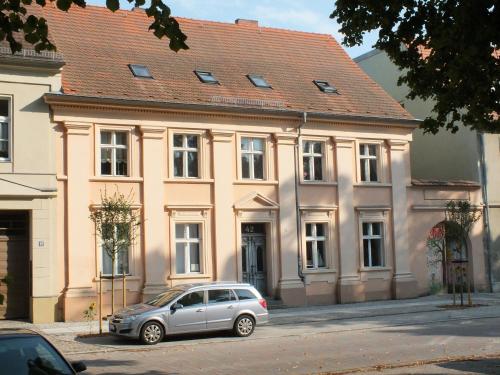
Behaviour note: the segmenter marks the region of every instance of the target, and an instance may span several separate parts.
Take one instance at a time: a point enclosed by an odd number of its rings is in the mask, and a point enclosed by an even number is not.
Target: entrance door
[[[12,211],[0,211],[0,292],[3,296],[3,304],[0,305],[0,319],[29,318],[30,276],[29,247],[28,236],[28,216],[26,212]],[[7,277],[8,283],[4,282]]]
[[[261,294],[265,295],[267,294],[266,287],[266,250],[265,241],[266,237],[265,232],[265,224],[242,224],[242,260],[243,282],[252,284]]]

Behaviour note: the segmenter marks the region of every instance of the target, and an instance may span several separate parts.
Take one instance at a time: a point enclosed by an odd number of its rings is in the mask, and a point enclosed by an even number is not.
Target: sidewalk
[[[269,326],[309,323],[338,320],[350,320],[361,318],[392,316],[423,312],[444,311],[439,305],[447,305],[452,303],[452,295],[437,295],[405,300],[393,300],[322,306],[316,306],[270,310],[270,317]],[[21,321],[0,320],[0,328],[25,328],[32,329],[48,336],[57,336],[62,335],[75,337],[80,334],[88,334],[90,330],[95,333],[99,328],[97,320],[90,324],[86,322],[60,322],[44,324],[33,324]],[[472,296],[473,303],[492,306],[500,306],[500,293],[477,293]],[[103,322],[103,332],[107,332],[107,322]],[[464,312],[468,310],[458,310]]]

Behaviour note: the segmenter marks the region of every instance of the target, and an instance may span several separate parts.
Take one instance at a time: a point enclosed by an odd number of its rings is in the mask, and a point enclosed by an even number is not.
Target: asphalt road
[[[260,327],[251,338],[244,339],[234,338],[224,333],[170,338],[165,342],[153,348],[140,346],[129,341],[111,338],[113,346],[99,345],[100,351],[92,353],[69,355],[72,360],[84,360],[89,368],[86,374],[144,374],[148,375],[167,374],[272,374],[280,373],[295,374],[336,373],[361,370],[365,373],[388,374],[500,374],[500,311],[496,309],[490,313],[451,318],[447,314],[425,313],[409,314],[399,318],[389,317],[360,320],[345,323],[345,329],[339,329],[339,323],[330,321]],[[439,363],[414,367],[406,366],[416,362],[443,360]],[[476,355],[476,361],[462,361]]]

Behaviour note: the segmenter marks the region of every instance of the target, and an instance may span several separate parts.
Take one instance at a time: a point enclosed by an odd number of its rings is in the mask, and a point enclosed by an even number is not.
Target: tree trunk
[[[114,281],[115,277],[114,264],[115,259],[113,257],[112,262],[112,269],[111,288],[111,315],[115,314],[114,313],[114,296],[115,292]]]

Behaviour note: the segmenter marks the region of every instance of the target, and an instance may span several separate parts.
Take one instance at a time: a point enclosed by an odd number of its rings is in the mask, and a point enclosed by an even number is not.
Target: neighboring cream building
[[[484,213],[485,231],[485,249],[488,260],[487,265],[489,278],[493,291],[500,291],[500,134],[493,134],[481,133],[462,126],[456,134],[442,130],[436,135],[424,134],[422,130],[417,130],[413,133],[414,138],[411,151],[412,177],[417,179],[436,180],[467,180],[474,181],[482,187],[482,199],[485,209]],[[393,64],[385,53],[379,50],[373,50],[354,59],[362,69],[418,120],[432,115],[433,102],[418,99],[412,100],[407,99],[408,87],[404,85],[398,87],[397,82],[401,71]]]
[[[426,239],[431,228],[442,220],[444,203],[451,198],[468,199],[475,204],[480,203],[480,190],[473,185],[452,186],[412,185],[410,175],[410,142],[418,122],[360,70],[331,36],[260,27],[256,21],[239,20],[234,24],[178,19],[189,38],[190,50],[176,53],[146,30],[149,22],[142,10],[110,12],[106,8],[90,7],[60,12],[51,4],[44,9],[55,43],[64,55],[61,92],[53,93],[55,86],[45,86],[22,97],[26,104],[14,107],[14,114],[31,107],[42,120],[28,122],[31,130],[18,139],[16,133],[25,126],[14,121],[13,158],[8,167],[26,166],[17,173],[38,171],[46,177],[45,184],[29,191],[46,196],[43,204],[34,198],[1,201],[10,208],[30,210],[33,219],[39,217],[31,205],[56,209],[57,229],[53,225],[54,211],[43,211],[46,238],[36,233],[37,222],[32,223],[33,291],[34,301],[45,302],[46,320],[52,319],[57,301],[57,318],[80,321],[90,302],[96,302],[100,271],[109,275],[113,266],[128,273],[127,302],[142,301],[172,285],[213,280],[238,280],[252,283],[266,295],[291,306],[412,297],[429,292]],[[89,214],[99,204],[103,190],[133,193],[135,209],[140,210],[143,219],[138,240],[122,257],[123,263],[113,265],[100,247]],[[476,290],[487,286],[481,224],[472,231],[470,272]],[[109,311],[110,282],[105,279],[105,311]],[[14,153],[43,146],[45,154]],[[35,184],[23,179],[12,194]],[[43,94],[51,110],[51,125],[46,107],[37,99]],[[120,304],[119,282],[116,305]],[[17,142],[30,142],[18,147]]]
[[[48,106],[43,102],[43,96],[48,92],[60,90],[61,82],[60,68],[64,65],[60,55],[55,53],[37,53],[33,50],[25,49],[13,56],[9,48],[2,45],[0,49],[0,279],[8,274],[10,281],[7,287],[3,282],[0,291],[7,298],[0,307],[0,318],[29,318],[35,322],[53,321],[62,318],[57,307],[60,295],[59,280],[63,278],[64,258],[56,253],[56,166],[54,149],[55,145]]]

